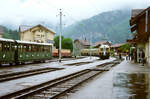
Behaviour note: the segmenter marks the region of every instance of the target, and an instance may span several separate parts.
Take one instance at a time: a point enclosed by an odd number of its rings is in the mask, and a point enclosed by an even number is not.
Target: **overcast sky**
[[[119,9],[140,8],[148,8],[146,7],[150,6],[150,0],[0,0],[0,24],[8,23],[16,25],[27,24],[29,25],[32,21],[37,22],[49,22],[55,24],[59,23],[59,19],[58,15],[57,17],[55,16],[59,14],[60,7],[65,15],[63,18],[63,22],[67,25],[72,23],[73,22],[78,21],[82,19],[85,19],[100,13],[102,12]]]

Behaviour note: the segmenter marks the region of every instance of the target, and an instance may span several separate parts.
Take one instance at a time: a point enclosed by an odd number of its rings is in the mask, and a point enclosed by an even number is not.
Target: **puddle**
[[[150,99],[149,88],[150,90],[149,86],[150,88],[149,81],[149,73],[115,73],[113,79],[113,98],[111,99]]]

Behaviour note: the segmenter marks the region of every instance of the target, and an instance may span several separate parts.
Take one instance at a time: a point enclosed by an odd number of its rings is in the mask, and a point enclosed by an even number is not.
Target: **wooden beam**
[[[135,26],[131,27],[131,32],[134,32],[137,28],[136,24]]]

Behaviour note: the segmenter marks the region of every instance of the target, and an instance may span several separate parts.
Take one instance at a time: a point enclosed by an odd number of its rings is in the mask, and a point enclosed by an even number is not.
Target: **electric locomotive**
[[[107,45],[102,45],[98,48],[88,49],[82,49],[81,51],[81,55],[84,56],[91,56],[89,55],[93,56],[97,56],[101,58],[99,59],[109,59],[110,53],[110,47]]]

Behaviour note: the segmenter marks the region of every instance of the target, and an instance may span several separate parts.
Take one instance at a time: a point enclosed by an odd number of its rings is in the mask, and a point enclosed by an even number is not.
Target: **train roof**
[[[16,40],[17,43],[27,44],[31,44],[34,45],[32,44],[37,45],[53,45],[49,43],[40,43],[34,42],[24,41]]]
[[[9,42],[16,42],[14,40],[10,39],[0,38],[0,41]]]
[[[100,48],[109,48],[109,46],[107,45],[101,45]]]

